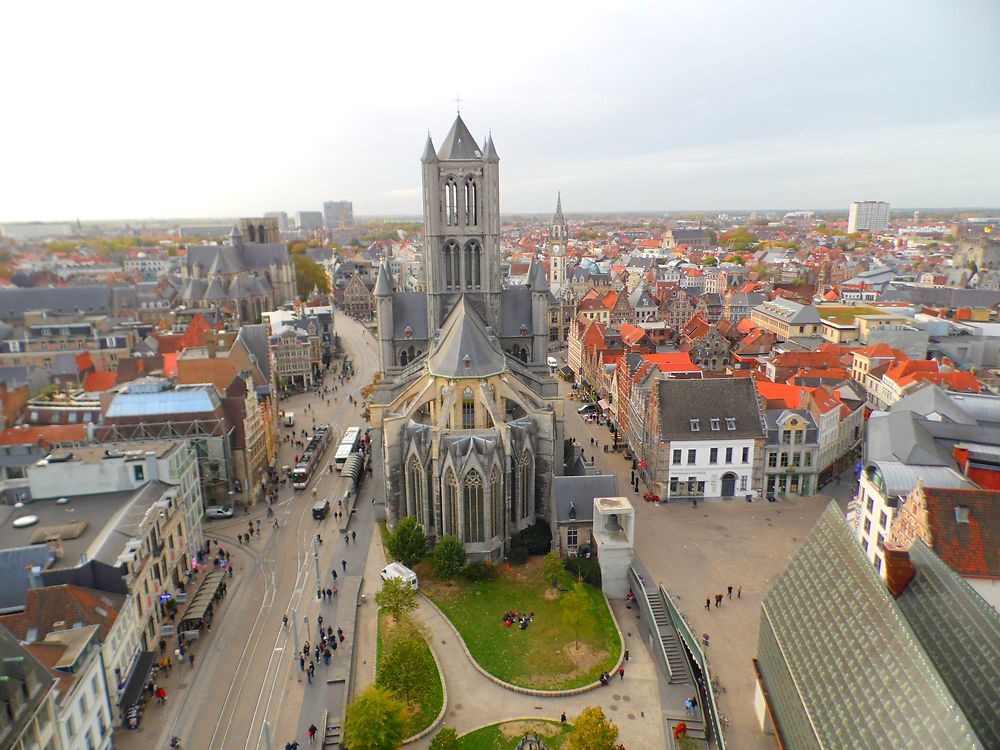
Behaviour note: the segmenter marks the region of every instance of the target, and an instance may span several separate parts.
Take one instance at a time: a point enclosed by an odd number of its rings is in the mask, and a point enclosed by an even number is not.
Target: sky
[[[439,147],[452,123],[460,96],[462,117],[476,138],[492,133],[500,160],[502,212],[551,212],[560,190],[566,212],[844,208],[853,200],[883,199],[898,207],[1000,206],[1000,3],[995,0],[661,0],[657,2],[225,2],[57,2],[6,2],[0,12],[4,112],[0,122],[0,221],[234,216],[321,209],[322,200],[353,200],[356,215],[420,214],[420,159],[428,130]]]

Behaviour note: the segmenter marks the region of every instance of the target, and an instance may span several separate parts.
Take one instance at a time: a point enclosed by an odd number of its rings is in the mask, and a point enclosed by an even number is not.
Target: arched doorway
[[[733,472],[728,472],[722,476],[722,485],[721,496],[726,497],[735,495],[735,490],[737,477]]]

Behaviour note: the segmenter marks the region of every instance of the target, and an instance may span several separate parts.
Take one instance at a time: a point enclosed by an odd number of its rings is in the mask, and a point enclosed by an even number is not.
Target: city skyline
[[[13,76],[8,94],[20,114],[7,122],[0,214],[1,221],[233,216],[319,208],[323,201],[340,196],[353,200],[357,215],[419,216],[419,158],[428,129],[438,147],[452,123],[458,95],[463,117],[477,140],[492,132],[500,158],[505,214],[546,213],[561,190],[568,213],[795,208],[846,210],[854,200],[884,200],[896,207],[974,207],[1000,204],[997,156],[1000,152],[1000,84],[988,74],[1000,64],[1000,50],[989,37],[1000,18],[996,4],[969,0],[944,8],[932,3],[841,4],[807,8],[780,2],[713,7],[645,5],[531,7],[531,13],[460,6],[462,13],[433,13],[400,4],[387,22],[365,8],[336,9],[296,3],[275,14],[266,6],[200,8],[196,25],[182,7],[154,20],[132,6],[106,7],[97,25],[91,11],[66,4],[55,23],[30,6],[12,8],[10,27],[46,32],[14,35],[0,57]],[[467,41],[429,53],[419,38],[433,20],[438,37]],[[914,39],[932,39],[934,55],[914,45]],[[328,38],[330,30],[347,27],[357,32]]]

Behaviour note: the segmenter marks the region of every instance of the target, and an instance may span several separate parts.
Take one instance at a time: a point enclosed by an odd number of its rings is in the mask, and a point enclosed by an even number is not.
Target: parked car
[[[205,516],[210,519],[224,519],[234,517],[234,510],[232,506],[218,505],[206,507]]]
[[[582,415],[586,414],[595,413],[598,411],[597,405],[592,403],[588,403],[578,408],[578,413]]]

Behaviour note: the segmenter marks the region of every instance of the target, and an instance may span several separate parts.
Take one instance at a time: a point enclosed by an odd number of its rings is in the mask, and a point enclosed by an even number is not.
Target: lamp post
[[[297,659],[301,652],[301,648],[298,635],[297,614],[294,608],[291,611],[292,633],[293,641],[295,648],[295,658]],[[297,681],[301,683],[301,677],[302,669],[297,674]]]

